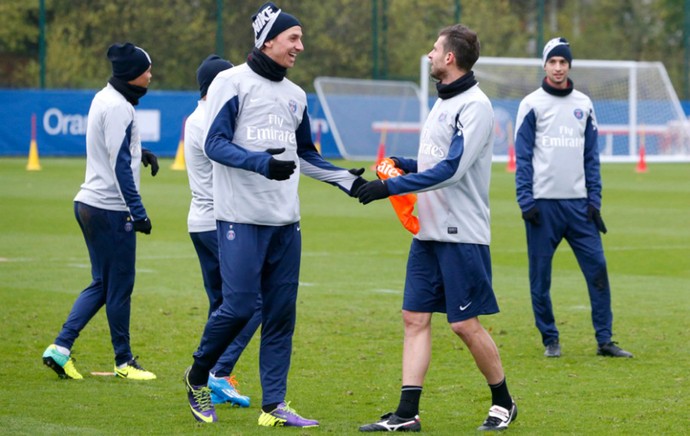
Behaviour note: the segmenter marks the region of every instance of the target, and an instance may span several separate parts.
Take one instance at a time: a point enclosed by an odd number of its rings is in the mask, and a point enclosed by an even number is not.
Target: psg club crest
[[[295,101],[291,99],[288,103],[289,104],[289,108],[291,112],[296,113],[297,111],[297,105],[296,101]]]
[[[447,117],[447,113],[446,112],[442,112],[438,117],[438,121],[441,123],[444,123]]]
[[[126,222],[124,227],[126,232],[131,232],[133,229],[133,224],[130,222]]]
[[[231,225],[226,235],[227,239],[231,241],[235,239],[236,235]]]
[[[584,113],[582,109],[576,108],[573,113],[576,119],[580,120],[584,117]]]

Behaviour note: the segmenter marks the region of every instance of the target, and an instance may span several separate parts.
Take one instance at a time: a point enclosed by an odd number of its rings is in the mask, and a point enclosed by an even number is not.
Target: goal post
[[[663,162],[690,161],[690,126],[665,68],[661,62],[646,62],[574,59],[569,75],[577,89],[589,96],[593,103],[598,123],[599,148],[602,162],[636,162],[639,158],[640,148],[644,147],[647,160]],[[473,69],[478,84],[491,100],[495,113],[497,134],[494,146],[494,156],[496,160],[507,160],[507,145],[513,141],[513,127],[520,101],[540,86],[544,73],[541,59],[529,58],[480,57]],[[420,84],[431,83],[427,57],[422,55],[420,62]],[[431,102],[436,98],[432,90],[428,97]]]

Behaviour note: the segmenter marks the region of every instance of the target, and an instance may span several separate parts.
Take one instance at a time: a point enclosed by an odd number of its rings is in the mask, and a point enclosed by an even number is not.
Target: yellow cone
[[[184,141],[180,140],[174,161],[171,167],[172,170],[178,170],[182,171],[186,170],[185,160],[184,153]]]
[[[31,136],[30,147],[27,166],[27,171],[41,171],[41,166],[39,160],[38,152],[38,148],[36,138],[36,115],[32,113],[31,124]]]
[[[41,166],[39,160],[38,149],[37,144],[35,140],[31,140],[29,155],[26,169],[29,171],[41,171]]]

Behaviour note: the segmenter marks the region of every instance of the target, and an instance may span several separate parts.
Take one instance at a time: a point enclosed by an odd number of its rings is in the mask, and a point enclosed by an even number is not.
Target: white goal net
[[[599,147],[602,161],[634,162],[643,148],[648,161],[690,161],[690,127],[663,64],[658,62],[610,61],[575,59],[570,74],[576,88],[588,95],[593,101],[599,127]],[[419,134],[420,121],[424,120],[436,97],[435,85],[429,77],[428,59],[422,55],[420,65],[420,87],[413,82],[364,80],[321,77],[317,78],[314,84],[341,155],[348,159],[372,160],[385,149],[385,155],[416,156]],[[492,101],[496,120],[494,155],[495,161],[506,161],[513,141],[513,126],[521,99],[539,87],[544,75],[541,59],[481,57],[473,69],[480,86]]]

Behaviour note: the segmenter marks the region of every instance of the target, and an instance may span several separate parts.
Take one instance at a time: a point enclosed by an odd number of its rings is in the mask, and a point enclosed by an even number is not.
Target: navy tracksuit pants
[[[111,211],[93,207],[80,202],[74,202],[75,215],[83,234],[88,250],[91,263],[92,282],[77,298],[66,321],[56,339],[55,344],[71,349],[79,334],[96,313],[105,305],[115,358],[116,366],[125,363],[132,359],[129,330],[131,301],[135,277],[136,238],[130,218],[129,212]]]
[[[209,300],[209,316],[220,307],[223,300],[222,291],[222,282],[218,251],[218,242],[217,230],[205,232],[195,232],[190,235],[199,259],[205,290]],[[245,327],[223,353],[211,371],[216,377],[225,377],[231,374],[239,358],[261,323],[261,310],[259,306]],[[258,304],[260,305],[260,296]]]
[[[566,239],[573,251],[586,280],[591,306],[591,313],[597,344],[610,342],[612,335],[612,324],[611,297],[605,256],[600,235],[594,222],[587,220],[587,199],[559,200],[538,199],[535,204],[540,213],[540,226],[525,221],[529,262],[529,274],[532,304],[536,325],[541,333],[543,344],[547,345],[559,340],[559,333],[555,323],[550,294],[552,267],[552,262],[555,251],[562,240]]]
[[[299,223],[282,226],[266,226],[218,221],[217,228],[222,281],[223,301],[219,309],[212,313],[207,323],[198,349],[194,354],[194,371],[209,372],[231,342],[241,333],[256,311],[260,295],[261,301],[262,324],[260,352],[260,375],[263,393],[262,405],[279,403],[285,400],[296,316],[296,303],[299,275],[301,248],[301,237]]]

